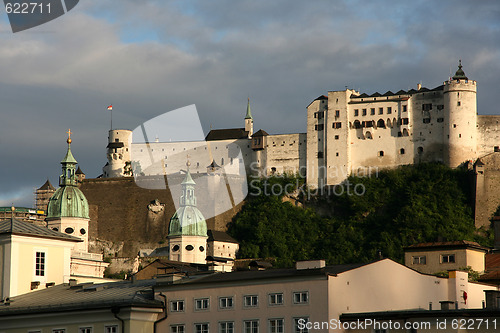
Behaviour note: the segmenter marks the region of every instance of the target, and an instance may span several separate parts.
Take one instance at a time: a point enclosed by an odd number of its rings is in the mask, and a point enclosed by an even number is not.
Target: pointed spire
[[[464,72],[462,68],[461,58],[459,61],[458,69],[453,77],[454,80],[458,80],[463,79],[467,80],[468,79]]]
[[[71,130],[69,129],[67,133],[68,133],[68,137],[67,141],[68,145],[68,149],[66,155],[62,161],[61,160],[62,165],[64,163],[71,163],[76,164],[77,162],[75,158],[73,156],[71,150],[71,145],[72,141],[71,136]]]
[[[245,119],[253,119],[253,118],[251,114],[251,111],[249,99],[248,97],[247,109]]]

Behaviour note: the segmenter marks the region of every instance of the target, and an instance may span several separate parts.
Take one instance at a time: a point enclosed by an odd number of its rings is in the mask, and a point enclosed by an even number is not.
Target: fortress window
[[[204,247],[202,246],[200,246],[199,249],[202,253],[204,251]]]
[[[361,128],[362,128],[362,126],[359,120],[356,120],[354,123],[354,128],[358,129]]]
[[[439,123],[444,122],[444,118],[440,117],[441,118],[437,118],[437,122]]]
[[[453,124],[453,127],[456,128],[456,124]]]
[[[371,132],[367,131],[369,132],[366,132],[365,137],[367,139],[372,139],[372,137]]]
[[[341,111],[337,110],[335,112],[335,117],[339,117],[340,116],[340,112]]]
[[[341,128],[342,123],[340,122],[336,122],[332,124],[332,128],[336,128],[337,129]]]
[[[424,150],[423,147],[419,147],[418,146],[417,151],[419,154],[423,153]]]
[[[379,109],[379,115],[382,114],[383,114],[383,109],[381,106]]]
[[[461,134],[459,134],[459,138],[461,138]]]
[[[375,108],[371,108],[370,113],[371,115],[375,115]]]
[[[379,151],[378,154],[379,157],[383,157],[384,155],[384,151]]]
[[[403,136],[409,136],[409,133],[407,129],[405,129],[407,128],[403,129]]]
[[[335,140],[338,140],[339,139],[339,135],[335,135]]]
[[[323,152],[318,152],[317,155],[318,158],[323,158]]]
[[[377,123],[377,127],[384,128],[385,128],[385,123],[383,119],[379,119]]]
[[[387,114],[392,114],[392,107],[387,107]]]
[[[188,251],[191,251],[195,248],[191,245],[188,245],[184,248]]]
[[[461,104],[461,102],[459,100],[457,103],[457,106],[460,106]]]
[[[362,109],[362,115],[365,116],[367,115],[367,109]]]
[[[337,151],[336,154],[337,158],[339,155],[339,153]]]
[[[356,109],[354,111],[354,116],[358,116],[359,115],[359,111],[360,110]]]
[[[318,124],[316,125],[315,126],[315,130],[320,131],[322,131],[324,128],[324,124]]]
[[[494,152],[500,152],[500,147],[499,146],[495,146],[494,148]]]
[[[405,154],[405,149],[403,148],[400,149],[400,153],[401,155]]]
[[[402,132],[398,132],[398,137],[402,137],[402,135],[403,137]]]
[[[119,139],[115,139],[115,142],[119,142]]]
[[[423,118],[423,123],[426,124],[430,123],[431,119],[430,121],[430,118]]]
[[[407,105],[403,105],[402,107],[403,109],[402,110],[403,112],[407,112]]]
[[[424,111],[428,111],[432,110],[432,103],[428,103],[430,104],[422,104],[422,110]]]
[[[409,118],[402,118],[402,124],[404,125],[408,125],[409,123]]]
[[[80,234],[83,235],[87,234],[86,233],[86,230],[83,228],[80,229]]]
[[[70,227],[69,227],[65,229],[65,232],[69,234],[73,233],[74,231],[74,229]]]

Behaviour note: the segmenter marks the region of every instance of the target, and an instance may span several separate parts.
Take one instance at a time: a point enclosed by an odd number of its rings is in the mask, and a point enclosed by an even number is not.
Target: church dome
[[[207,225],[204,216],[196,206],[196,198],[194,193],[195,187],[195,183],[188,169],[184,181],[181,183],[182,187],[182,194],[179,202],[180,206],[170,220],[169,231],[169,236],[202,236],[207,237]]]
[[[79,188],[71,186],[65,186],[59,188],[49,200],[47,211],[47,218],[73,217],[84,218],[89,218],[89,208],[87,199]]]
[[[169,236],[182,236],[186,235],[195,236],[207,236],[207,225],[205,219],[202,214],[197,207],[189,206],[183,206],[185,207],[180,207],[172,217],[170,221],[169,232]]]

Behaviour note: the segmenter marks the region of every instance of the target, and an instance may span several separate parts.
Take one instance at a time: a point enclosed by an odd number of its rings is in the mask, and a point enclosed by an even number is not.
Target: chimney
[[[296,268],[297,270],[312,269],[317,269],[326,267],[325,260],[311,260],[309,261],[297,261],[296,264]]]
[[[441,310],[450,310],[454,308],[455,308],[455,302],[451,301],[439,301],[439,302],[441,305]]]
[[[77,280],[75,279],[70,279],[69,282],[69,286],[72,287],[76,286],[77,284]]]
[[[500,291],[494,290],[484,290],[485,294],[486,302],[486,309],[500,309]]]

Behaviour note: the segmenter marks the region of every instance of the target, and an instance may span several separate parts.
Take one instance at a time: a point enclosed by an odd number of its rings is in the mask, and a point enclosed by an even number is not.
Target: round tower
[[[476,126],[477,122],[476,81],[469,80],[463,71],[461,61],[459,61],[458,69],[453,77],[444,83],[444,96],[445,124],[444,133],[445,153],[444,160],[447,165],[451,167],[456,167],[467,161],[475,159],[477,155],[477,133]]]
[[[89,213],[89,207],[88,202],[82,191],[78,187],[78,182],[75,167],[77,163],[71,152],[71,131],[68,131],[69,136],[67,141],[68,145],[67,153],[61,162],[62,168],[62,173],[59,179],[59,187],[52,196],[48,202],[46,223],[48,228],[80,238],[84,241],[75,245],[75,250],[86,252],[88,251],[88,235]]]
[[[108,163],[106,165],[103,169],[103,176],[107,178],[128,176],[132,176],[130,168],[126,168],[126,164],[129,164],[131,159],[130,156],[132,136],[132,131],[124,129],[115,129],[109,131],[108,137],[107,154]]]

